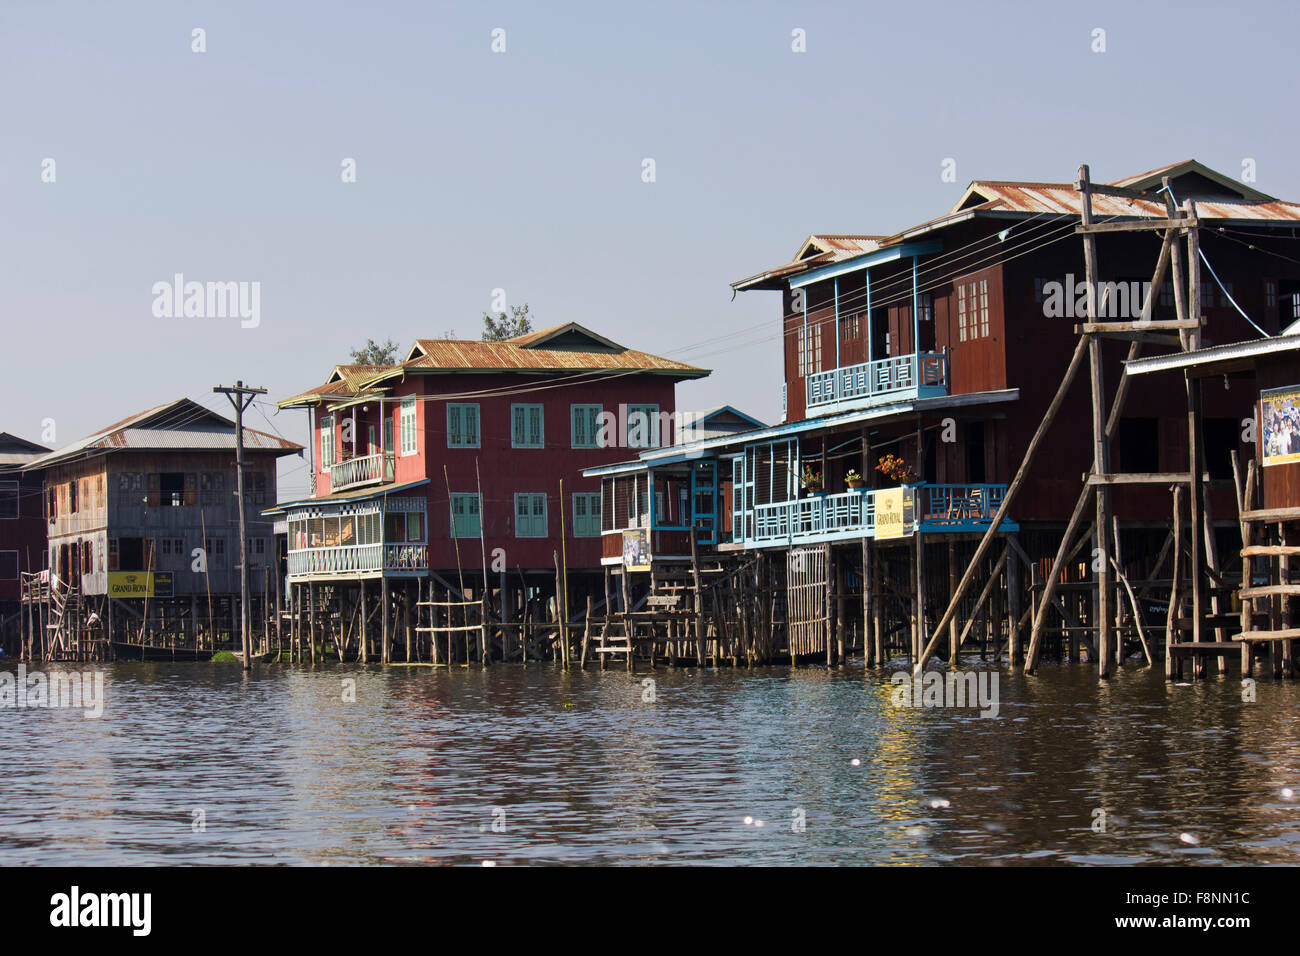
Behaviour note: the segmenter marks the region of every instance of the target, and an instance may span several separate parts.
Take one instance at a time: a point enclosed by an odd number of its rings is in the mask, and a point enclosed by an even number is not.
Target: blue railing
[[[753,537],[743,541],[749,546],[809,543],[849,538],[872,537],[875,533],[875,490],[858,490],[839,494],[815,495],[793,500],[760,505],[753,509]],[[916,489],[915,529],[924,532],[952,532],[985,529],[992,520],[1006,495],[1006,484],[917,484]],[[1008,520],[1002,525],[1008,530],[1016,530],[1017,526]],[[748,527],[748,522],[740,521],[735,527]]]
[[[809,375],[806,380],[806,404],[809,409],[844,402],[863,403],[875,398],[892,399],[921,396],[923,388],[927,394],[947,394],[948,360],[945,353],[923,352],[918,354],[896,356],[829,370]]]

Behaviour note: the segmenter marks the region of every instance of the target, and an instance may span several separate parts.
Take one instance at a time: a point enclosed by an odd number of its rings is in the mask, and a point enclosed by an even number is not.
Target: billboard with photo
[[[1300,462],[1300,385],[1261,391],[1260,396],[1261,434],[1261,461],[1264,466]]]

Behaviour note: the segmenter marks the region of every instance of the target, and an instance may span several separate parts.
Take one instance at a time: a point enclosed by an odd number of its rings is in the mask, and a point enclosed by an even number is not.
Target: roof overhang
[[[381,497],[430,483],[430,479],[425,478],[406,483],[362,489],[355,492],[342,492],[336,495],[330,495],[277,503],[275,507],[263,510],[260,514],[267,515],[283,514],[292,508],[356,502]]]
[[[1258,358],[1291,352],[1300,352],[1300,333],[1243,342],[1213,346],[1188,352],[1179,352],[1125,361],[1125,371],[1129,376],[1179,370],[1184,370],[1195,377],[1252,368]]]
[[[896,261],[906,257],[930,254],[941,250],[943,244],[938,240],[930,240],[924,242],[900,244],[845,261],[813,270],[791,280],[789,284],[791,289],[803,287],[817,282],[870,268],[874,266]]]
[[[1019,400],[1019,388],[918,399],[900,402],[773,426],[642,452],[639,461],[623,462],[583,470],[585,477],[597,477],[635,472],[647,468],[718,456],[737,446],[787,437],[811,431],[830,429],[874,421],[881,421],[934,411],[1009,402]]]

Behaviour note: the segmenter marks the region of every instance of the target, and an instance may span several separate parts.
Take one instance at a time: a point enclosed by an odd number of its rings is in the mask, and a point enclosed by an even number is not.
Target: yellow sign
[[[648,530],[644,529],[623,530],[623,566],[629,570],[650,570],[651,561]]]
[[[1286,387],[1261,392],[1260,413],[1262,429],[1262,465],[1269,466],[1300,461],[1300,388]]]
[[[912,489],[902,487],[878,490],[874,493],[875,505],[875,538],[880,539],[892,539],[911,535],[913,530],[913,504]]]
[[[170,572],[151,573],[147,572],[108,572],[108,596],[115,598],[169,597],[172,593],[172,576]]]

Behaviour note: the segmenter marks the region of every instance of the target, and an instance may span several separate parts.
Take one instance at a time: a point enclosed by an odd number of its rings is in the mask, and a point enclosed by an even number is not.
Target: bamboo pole
[[[944,630],[955,613],[960,601],[976,575],[978,569],[1024,481],[1044,436],[1055,419],[1087,352],[1086,337],[1080,337],[1074,353],[1055,395],[1031,439],[1021,463],[989,527],[986,531],[955,593],[951,596],[948,608],[941,617],[929,642],[914,667],[914,672],[919,674],[933,652]]]

